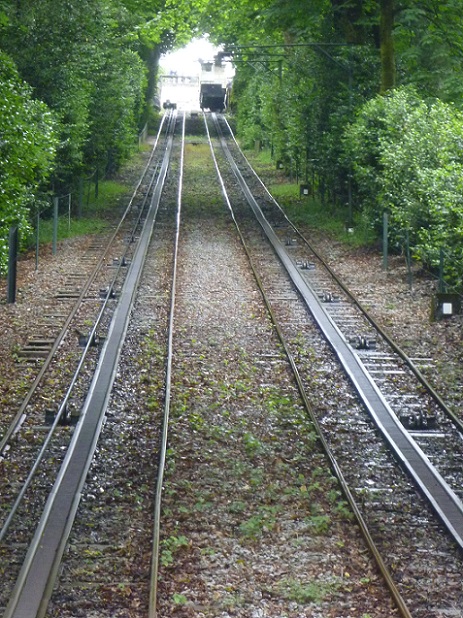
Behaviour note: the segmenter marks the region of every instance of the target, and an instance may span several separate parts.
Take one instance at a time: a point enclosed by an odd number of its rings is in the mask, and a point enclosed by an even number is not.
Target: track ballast
[[[181,217],[176,217],[178,157],[171,161],[168,177],[171,187],[162,199],[147,255],[151,264],[133,276],[132,320],[119,327],[127,343],[115,342],[111,357],[122,361],[111,369],[108,385],[103,388],[104,416],[97,415],[95,436],[102,431],[85,485],[79,485],[75,506],[76,522],[70,534],[57,585],[51,596],[49,616],[100,615],[192,615],[216,616],[225,610],[242,617],[261,611],[265,616],[310,614],[328,616],[368,614],[375,617],[395,615],[398,602],[402,616],[447,616],[462,603],[459,583],[460,553],[395,459],[339,363],[340,347],[332,336],[328,346],[306,305],[327,303],[337,314],[346,303],[329,278],[316,281],[320,268],[313,268],[316,257],[284,219],[257,182],[252,190],[281,247],[298,276],[312,288],[310,303],[286,274],[262,232],[264,226],[252,214],[215,136],[214,148],[224,180],[222,187],[205,187],[201,202],[186,188]],[[335,326],[344,347],[358,363],[370,364],[384,375],[384,399],[398,404],[394,384],[400,379],[398,390],[404,392],[403,366],[390,368],[392,354],[380,341],[371,324],[351,315],[347,333]],[[344,490],[355,500],[359,515],[378,552],[379,566],[392,576],[387,592],[376,566],[365,550],[358,526],[351,522],[336,480],[323,495],[318,488],[330,485],[330,464],[348,482]],[[411,411],[418,397],[425,397],[427,414],[438,426],[405,429],[417,439],[438,444],[439,434],[450,431],[451,421],[421,386],[407,392]],[[157,457],[166,392],[172,398],[161,511],[155,508]],[[173,245],[164,242],[173,239],[180,221],[178,292],[169,327]],[[197,129],[188,144],[190,166],[196,149],[206,143],[205,135]],[[160,539],[154,543],[160,564],[153,566],[153,528],[159,515]],[[242,233],[241,241],[232,230],[229,205]],[[131,503],[132,514],[124,530],[120,516]],[[302,572],[308,573],[318,589],[310,594]],[[313,522],[320,524],[321,544],[314,541]],[[443,563],[447,571],[446,588],[439,582]],[[240,244],[245,243],[250,257],[238,257]],[[254,275],[244,274],[249,258],[254,266]],[[295,383],[288,354],[301,378]],[[285,339],[287,354],[283,352],[275,330]],[[166,361],[169,337],[172,343],[173,359]],[[368,350],[355,347],[364,341],[375,342]],[[312,421],[302,413],[307,404],[314,416]],[[314,425],[322,427],[323,439],[315,437]],[[331,460],[323,454],[322,441],[330,450]],[[172,382],[164,380],[171,361]],[[362,555],[354,567],[351,551]],[[307,458],[323,472],[307,468]],[[322,537],[325,523],[332,541]],[[323,512],[311,512],[315,500]],[[223,200],[224,190],[229,190],[228,207]],[[252,172],[246,171],[248,181],[256,182]],[[383,388],[380,376],[373,391]],[[438,463],[444,475],[447,464]],[[264,292],[269,308],[261,302]]]

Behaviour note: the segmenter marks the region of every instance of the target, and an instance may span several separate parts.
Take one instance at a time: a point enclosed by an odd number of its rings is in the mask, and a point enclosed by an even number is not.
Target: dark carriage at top
[[[208,110],[212,112],[224,112],[227,106],[227,79],[225,66],[222,62],[222,57],[219,55],[214,57],[214,61],[204,61],[200,60],[201,65],[200,86],[200,106],[201,110]]]

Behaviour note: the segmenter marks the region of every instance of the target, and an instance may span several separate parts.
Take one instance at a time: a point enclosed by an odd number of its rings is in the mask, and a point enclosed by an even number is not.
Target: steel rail
[[[109,293],[104,300],[99,313],[92,329],[89,335],[87,343],[83,351],[77,367],[57,412],[54,420],[44,440],[33,464],[0,530],[0,542],[3,541],[28,489],[37,473],[57,428],[66,409],[67,404],[76,385],[79,376],[92,345],[93,338],[95,337],[97,329],[101,321],[109,301]]]
[[[288,217],[282,208],[269,191],[261,179],[251,165],[240,147],[225,116],[223,119],[227,126],[231,137],[250,170],[254,175],[261,186],[288,224],[309,249],[343,291],[385,341],[397,354],[406,364],[422,385],[434,399],[441,409],[463,434],[463,420],[458,417],[449,407],[438,392],[429,382],[420,370],[401,347],[397,344],[394,341],[378,322],[370,315],[368,311],[342,281],[326,261]]]
[[[338,480],[343,493],[353,512],[357,523],[368,547],[383,577],[400,614],[401,618],[413,618],[392,577],[371,535],[364,519],[339,465],[330,448],[307,395],[298,367],[267,295],[261,279],[255,267],[249,250],[233,211],[215,155],[206,121],[206,126],[212,155],[223,194],[239,236],[266,307],[289,362],[302,400],[307,413],[313,425],[318,438],[327,457],[334,474]],[[221,142],[222,148],[235,174],[234,164],[232,165],[233,157],[227,155],[228,147],[222,138],[220,128],[215,117],[213,117]]]
[[[463,504],[401,424],[355,353],[324,308],[316,295],[297,269],[254,198],[235,163],[222,134],[221,140],[225,154],[230,163],[251,208],[279,258],[301,296],[342,365],[367,409],[398,459],[427,498],[433,509],[458,545],[463,549]]]
[[[122,259],[117,268],[110,285],[88,337],[87,343],[84,348],[70,383],[59,406],[53,422],[51,425],[32,466],[18,493],[16,498],[0,530],[0,542],[4,539],[11,524],[25,496],[27,491],[40,468],[41,463],[51,442],[65,412],[69,401],[88,355],[91,349],[99,327],[107,309],[110,298],[111,290],[121,270],[123,261]],[[148,189],[146,193],[133,229],[138,229],[145,205],[145,204],[152,186],[156,178],[157,170],[154,170],[152,174]],[[140,179],[136,186],[139,188],[142,181],[146,174],[154,154],[153,150],[148,164],[143,171]],[[124,253],[123,258],[127,256],[129,246]],[[19,427],[16,427],[14,434],[18,431]],[[25,418],[23,414],[21,424]],[[130,202],[133,202],[133,194]],[[132,237],[134,233],[132,230]]]
[[[3,618],[44,618],[70,530],[76,514],[86,476],[90,466],[104,419],[105,411],[108,403],[137,290],[158,210],[161,195],[167,174],[171,152],[173,138],[170,134],[148,213],[121,294],[82,413],[56,481],[48,499],[21,570]]]
[[[93,270],[83,287],[80,294],[65,321],[39,371],[23,400],[20,407],[11,422],[7,430],[0,440],[0,455],[2,455],[12,436],[16,434],[26,417],[26,410],[49,367],[57,351],[68,332],[70,324],[77,314],[92,284],[105,262],[112,245],[117,237],[125,220],[132,208],[135,197],[137,195],[142,182],[148,171],[157,148],[160,136],[164,127],[164,118],[163,116],[150,157],[133,192],[128,204],[116,228],[108,241],[104,250]]]
[[[173,349],[173,337],[176,295],[178,258],[183,183],[185,134],[186,115],[184,111],[183,115],[179,178],[178,183],[177,204],[176,225],[173,254],[171,298],[169,316],[165,379],[165,388],[164,407],[158,465],[158,470],[154,506],[154,514],[151,569],[150,574],[150,590],[148,618],[157,618],[157,594],[159,571],[160,533],[162,496],[166,459],[171,397]]]

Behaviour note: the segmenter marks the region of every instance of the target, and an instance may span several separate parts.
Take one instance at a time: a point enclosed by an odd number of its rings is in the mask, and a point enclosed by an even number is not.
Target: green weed
[[[249,432],[245,432],[243,436],[243,442],[246,454],[250,457],[256,456],[262,453],[264,449],[263,444],[255,437]]]
[[[172,565],[174,561],[174,555],[182,548],[188,546],[188,540],[185,536],[181,535],[179,536],[171,536],[163,541],[162,542],[161,547],[160,562],[162,566],[167,567]]]
[[[274,529],[276,522],[276,517],[280,509],[278,506],[270,507],[266,506],[261,508],[259,513],[251,517],[246,521],[242,523],[239,527],[240,534],[244,537],[251,540],[258,540],[264,533]]]
[[[323,535],[328,533],[330,529],[331,523],[331,518],[327,515],[314,515],[307,519],[307,522],[310,526],[312,530],[315,535]]]
[[[321,582],[317,581],[305,582],[301,582],[294,578],[285,578],[278,583],[278,590],[287,600],[294,601],[301,604],[314,602],[319,603],[327,596],[327,594],[337,589],[339,586],[339,582]]]

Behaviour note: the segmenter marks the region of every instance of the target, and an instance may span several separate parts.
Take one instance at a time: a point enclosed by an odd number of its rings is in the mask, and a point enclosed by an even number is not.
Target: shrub
[[[344,156],[351,161],[357,195],[357,201],[370,224],[379,232],[381,228],[384,208],[390,212],[390,242],[400,247],[407,233],[414,255],[430,266],[437,266],[441,247],[452,256],[446,271],[447,281],[456,284],[463,272],[463,260],[456,269],[454,260],[460,255],[463,238],[463,115],[452,106],[438,100],[424,101],[411,88],[400,88],[385,96],[379,96],[365,104],[360,110],[355,121],[346,131],[344,139]]]
[[[30,231],[29,210],[35,199],[35,194],[39,186],[46,181],[52,171],[57,143],[54,127],[55,123],[51,113],[45,104],[32,98],[31,90],[20,78],[13,62],[6,54],[0,52],[0,272],[5,272],[8,248],[9,227],[18,223],[20,230],[20,237],[25,241]]]

